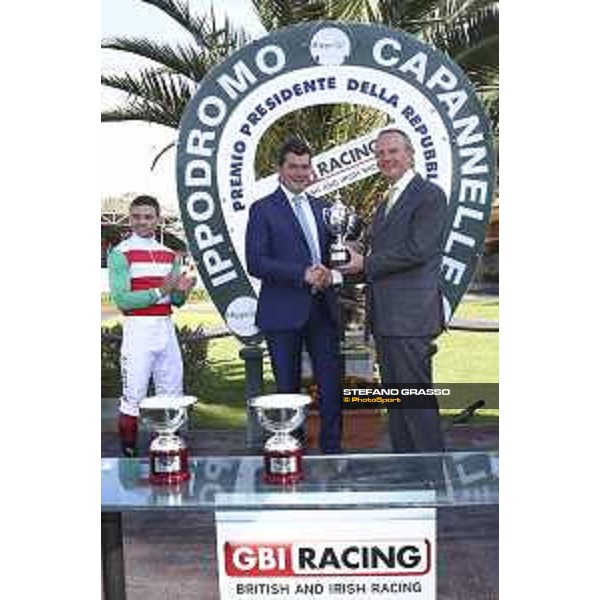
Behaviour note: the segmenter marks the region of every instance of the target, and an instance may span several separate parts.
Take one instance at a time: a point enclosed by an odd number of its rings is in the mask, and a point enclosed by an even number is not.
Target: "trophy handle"
[[[302,406],[297,408],[292,419],[289,424],[289,431],[293,431],[299,426],[300,426],[304,419],[305,415],[306,407]]]
[[[168,408],[167,411],[167,418],[166,427],[167,431],[176,432],[187,420],[187,409],[184,407],[182,407],[173,411],[174,412],[173,417],[169,418]]]

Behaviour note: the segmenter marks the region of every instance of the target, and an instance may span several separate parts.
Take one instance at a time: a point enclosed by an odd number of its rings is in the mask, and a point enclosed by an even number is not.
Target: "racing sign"
[[[271,598],[290,600],[322,598],[326,600],[356,597],[383,600],[403,598],[418,600],[434,600],[436,596],[436,537],[434,508],[371,509],[270,510],[263,508],[251,511],[217,511],[217,537],[220,598],[224,600],[267,600]]]
[[[244,343],[258,342],[261,336],[254,323],[259,283],[247,274],[244,253],[245,232],[250,204],[276,189],[275,179],[257,181],[254,166],[258,142],[273,123],[290,112],[320,104],[348,103],[378,109],[410,136],[415,148],[416,171],[443,188],[449,201],[448,222],[440,280],[444,298],[445,315],[448,320],[469,283],[483,242],[491,208],[495,167],[489,123],[470,83],[458,66],[439,51],[404,32],[377,25],[330,22],[314,22],[279,30],[240,49],[208,74],[186,108],[180,125],[177,155],[177,179],[180,207],[188,244],[209,295],[233,333]],[[365,136],[344,142],[343,146],[317,155],[313,162],[317,176],[313,191],[323,195],[376,172],[372,144],[376,131]]]

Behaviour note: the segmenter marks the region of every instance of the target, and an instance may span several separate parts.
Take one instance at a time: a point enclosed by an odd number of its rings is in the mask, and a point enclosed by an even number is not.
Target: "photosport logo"
[[[294,26],[273,33],[242,48],[208,73],[186,108],[180,125],[177,155],[177,187],[182,218],[190,250],[209,295],[232,332],[244,343],[257,342],[262,338],[254,323],[259,282],[247,274],[244,255],[245,233],[250,204],[275,190],[276,176],[257,179],[254,167],[258,145],[263,135],[279,119],[292,111],[323,104],[350,104],[373,108],[388,116],[391,125],[405,130],[415,146],[415,170],[441,187],[448,197],[448,217],[440,281],[443,293],[445,314],[447,321],[467,288],[481,251],[491,210],[495,173],[492,136],[486,115],[471,85],[458,66],[434,48],[401,31],[377,25],[319,22]],[[325,195],[377,172],[373,150],[376,130],[325,152],[315,147],[316,182],[308,190],[315,195]]]

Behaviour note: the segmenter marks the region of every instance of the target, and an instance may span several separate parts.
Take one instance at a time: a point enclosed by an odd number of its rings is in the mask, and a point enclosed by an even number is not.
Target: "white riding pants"
[[[182,395],[183,383],[183,367],[181,353],[171,316],[127,316],[123,322],[123,338],[121,352],[122,395],[119,412],[136,417],[139,416],[139,404],[147,395],[150,378],[153,377],[156,395]]]

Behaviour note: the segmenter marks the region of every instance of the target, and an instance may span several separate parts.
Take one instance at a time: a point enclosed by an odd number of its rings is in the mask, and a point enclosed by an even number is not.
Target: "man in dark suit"
[[[370,252],[364,256],[351,249],[351,263],[341,271],[349,273],[364,272],[368,284],[367,305],[371,327],[374,335],[382,383],[422,389],[432,386],[431,358],[433,353],[433,341],[443,328],[442,296],[439,286],[446,207],[445,193],[436,185],[422,178],[414,169],[414,150],[408,134],[398,129],[385,129],[379,135],[376,142],[376,157],[379,170],[389,181],[387,200],[379,205],[374,216],[371,232]],[[432,452],[444,450],[444,443],[440,426],[438,405],[435,396],[404,396],[400,408],[394,407],[389,410],[389,429],[392,447],[395,452]]]
[[[319,392],[319,402],[321,422],[319,443],[322,453],[341,453],[341,371],[338,330],[338,309],[336,297],[331,286],[334,276],[341,277],[324,266],[328,262],[329,240],[323,217],[325,202],[307,194],[305,190],[312,180],[311,149],[299,140],[290,140],[283,145],[279,157],[279,188],[270,195],[252,204],[246,234],[246,259],[248,272],[262,282],[258,303],[256,324],[265,336],[279,393],[296,393],[300,390],[302,346],[306,344]]]

